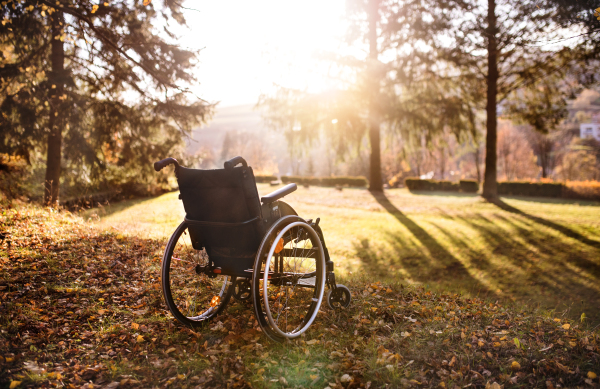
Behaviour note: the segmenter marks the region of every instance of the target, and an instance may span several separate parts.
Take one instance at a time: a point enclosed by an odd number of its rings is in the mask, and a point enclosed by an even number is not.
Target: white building
[[[587,138],[594,138],[599,141],[600,141],[600,123],[583,123],[581,124],[580,125],[580,137],[584,139]]]

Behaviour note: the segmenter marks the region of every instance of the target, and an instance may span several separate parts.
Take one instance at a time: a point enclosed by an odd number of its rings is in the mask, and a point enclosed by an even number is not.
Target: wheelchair
[[[241,156],[224,162],[224,169],[202,170],[183,167],[172,157],[153,163],[157,172],[173,164],[186,216],[167,242],[161,268],[161,283],[166,305],[174,317],[185,326],[196,327],[204,324],[224,310],[232,297],[240,301],[252,302],[255,316],[262,330],[269,339],[279,342],[298,337],[307,330],[314,321],[324,299],[332,310],[350,305],[351,297],[349,288],[335,282],[334,265],[330,258],[318,219],[302,219],[292,207],[280,199],[298,189],[296,184],[289,184],[259,199],[253,170]]]

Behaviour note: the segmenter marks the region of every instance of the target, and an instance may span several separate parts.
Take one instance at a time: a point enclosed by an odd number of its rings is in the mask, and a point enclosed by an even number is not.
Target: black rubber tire
[[[346,286],[341,284],[336,284],[336,294],[342,294],[337,296],[333,294],[333,290],[329,289],[326,294],[326,300],[328,305],[330,309],[335,310],[341,307],[346,308],[350,305],[351,299],[351,295],[350,290]]]
[[[195,250],[190,244],[182,244],[189,235],[186,222],[182,222],[177,228],[168,241],[163,258],[161,272],[161,281],[164,298],[168,308],[175,318],[184,325],[190,327],[197,327],[207,322],[221,312],[227,305],[232,295],[236,277],[218,276],[211,278],[203,274],[197,275],[195,270],[191,271],[191,266],[198,264],[189,256],[194,255],[200,257],[204,250]],[[182,312],[182,307],[178,306],[173,294],[178,294],[179,300],[189,293],[195,293],[194,312],[199,305],[198,314],[187,315],[188,312]],[[173,260],[176,248],[187,256],[186,260],[176,257],[177,262]],[[211,295],[219,297],[218,302],[215,306],[211,306],[208,299]],[[180,286],[176,284],[176,277],[186,277],[184,282],[179,282]],[[198,293],[200,293],[202,301],[198,301]],[[177,265],[182,261],[188,264]],[[190,291],[180,288],[182,287],[191,289]],[[201,282],[205,286],[199,286]]]

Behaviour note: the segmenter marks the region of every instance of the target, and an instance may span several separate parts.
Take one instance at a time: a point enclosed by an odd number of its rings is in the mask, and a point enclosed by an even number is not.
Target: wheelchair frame
[[[307,330],[316,318],[324,297],[331,309],[349,306],[352,296],[346,286],[336,283],[333,262],[330,258],[318,217],[315,221],[302,219],[282,198],[297,189],[296,184],[289,184],[261,198],[257,208],[258,194],[252,168],[239,156],[225,162],[224,168],[210,171],[184,168],[172,157],[154,163],[155,170],[159,171],[173,163],[180,186],[180,196],[186,209],[186,217],[168,241],[163,258],[161,275],[163,294],[167,306],[176,319],[186,326],[196,326],[205,323],[220,313],[227,305],[232,296],[241,301],[253,301],[254,314],[264,333],[271,339],[279,342],[299,336]],[[225,196],[244,195],[238,198],[247,203],[247,213],[239,204],[235,204],[240,213],[248,214],[249,220],[222,221],[218,212],[194,203],[196,194],[206,195],[193,185],[197,180],[209,182],[205,186],[207,191],[214,190],[211,184],[224,186],[215,192]],[[196,315],[197,301],[190,302],[188,288],[192,288],[197,297],[200,288],[206,301],[206,310]],[[222,212],[228,217],[237,216],[234,212]],[[187,236],[191,244],[179,244]],[[191,189],[182,186],[182,182],[192,185]],[[222,237],[230,232],[236,238]],[[174,290],[178,287],[185,291],[180,294]],[[223,184],[219,180],[229,180],[230,184]],[[304,316],[300,316],[305,308],[309,308]],[[325,296],[325,287],[330,288]]]

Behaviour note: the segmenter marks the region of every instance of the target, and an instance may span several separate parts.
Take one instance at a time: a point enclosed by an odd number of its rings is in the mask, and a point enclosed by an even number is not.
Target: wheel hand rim
[[[321,273],[322,273],[320,285],[315,285],[321,292],[317,301],[312,300],[316,305],[312,314],[308,321],[306,320],[297,328],[291,332],[283,332],[276,323],[272,316],[269,304],[268,289],[268,275],[271,262],[276,245],[272,244],[266,259],[263,278],[263,301],[268,321],[273,330],[285,338],[295,338],[299,336],[307,330],[313,322],[317,315],[322,302],[323,294],[323,290],[325,283],[325,270],[322,266]],[[273,242],[277,242],[292,228],[301,226],[309,229],[308,235],[312,238],[318,241],[318,236],[312,227],[302,222],[293,222],[282,229]],[[324,253],[322,245],[319,240],[319,250],[321,261],[324,257]],[[315,280],[318,278],[315,274]]]

